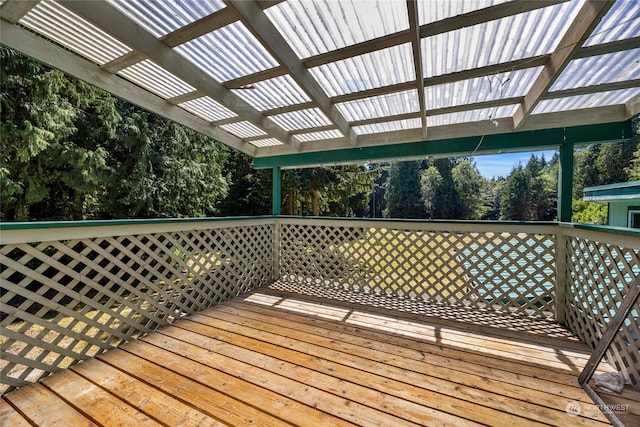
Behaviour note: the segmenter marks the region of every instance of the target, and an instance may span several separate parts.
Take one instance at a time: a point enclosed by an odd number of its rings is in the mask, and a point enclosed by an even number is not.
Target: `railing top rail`
[[[0,244],[23,243],[84,238],[153,233],[244,226],[272,224],[275,219],[271,216],[260,216],[248,217],[167,218],[153,219],[128,219],[84,221],[13,222],[0,223]]]
[[[361,218],[339,218],[317,217],[283,216],[277,216],[275,219],[276,223],[287,224],[299,224],[334,225],[337,221],[349,226],[368,228],[391,228],[413,230],[451,231],[504,232],[523,232],[541,234],[556,234],[558,230],[558,222],[499,221],[441,220],[417,219],[395,219],[385,218],[381,219]]]
[[[560,228],[559,231],[563,235],[586,238],[599,241],[604,243],[623,246],[635,249],[640,249],[640,229],[635,229],[620,227],[573,223],[559,223]]]

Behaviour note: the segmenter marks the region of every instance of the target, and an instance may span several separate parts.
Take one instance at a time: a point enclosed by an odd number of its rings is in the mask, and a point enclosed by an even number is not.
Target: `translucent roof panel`
[[[143,87],[165,98],[170,98],[194,91],[196,89],[168,72],[150,60],[144,60],[118,72],[118,74]]]
[[[267,134],[265,132],[251,123],[246,121],[238,122],[219,126],[224,130],[242,139],[261,136]]]
[[[501,118],[509,117],[513,116],[519,105],[518,103],[514,105],[504,106],[471,110],[460,112],[436,115],[427,117],[427,126],[441,126],[461,123],[476,122]]]
[[[330,130],[326,131],[314,132],[308,133],[295,135],[293,138],[301,142],[309,142],[313,141],[330,139],[341,138],[345,136],[338,130]]]
[[[185,102],[177,105],[209,121],[217,121],[238,116],[235,113],[208,97],[203,97]]]
[[[430,77],[490,65],[551,53],[555,48],[579,10],[580,2],[568,2],[504,18],[421,39],[423,77]],[[546,22],[544,31],[540,31],[540,22]]]
[[[308,109],[285,113],[272,116],[269,118],[272,120],[286,131],[291,131],[326,126],[333,124],[320,109],[316,108],[311,109]]]
[[[111,4],[157,37],[161,37],[195,21],[201,18],[211,14],[225,7],[224,3],[220,0],[177,0],[165,1],[133,0],[106,0]]]
[[[406,0],[321,0],[317,1],[299,0],[290,0],[278,4],[264,11],[300,59],[331,51],[409,28]]]
[[[310,69],[310,71],[329,96],[334,96],[415,80],[415,69],[413,65],[413,56],[410,42],[405,44],[371,52],[366,54],[326,64]]]
[[[131,51],[131,49],[91,23],[57,3],[49,1],[43,1],[38,4],[25,16],[19,22],[23,25],[65,46],[69,49],[101,65],[109,62]]]
[[[608,83],[616,82],[640,78],[640,48],[631,50],[591,57],[577,59],[570,62],[561,75],[551,88],[551,91]]]
[[[257,147],[266,147],[283,145],[283,143],[277,139],[273,138],[266,138],[268,139],[264,139],[251,141],[249,143]]]
[[[336,106],[348,121],[355,121],[371,119],[408,113],[417,112],[420,110],[417,90],[410,90],[408,91],[398,92],[390,94],[356,100],[338,104]]]
[[[308,102],[311,100],[290,75],[285,75],[251,84],[248,88],[232,90],[242,98],[255,108],[261,111]]]
[[[538,114],[556,112],[570,110],[575,110],[612,105],[623,104],[630,100],[631,98],[640,94],[640,88],[634,88],[630,89],[624,89],[613,91],[596,93],[555,99],[541,101],[534,110],[532,114]]]
[[[419,24],[422,25],[430,23],[473,11],[485,8],[497,4],[506,2],[511,0],[451,0],[442,2],[431,0],[418,0]]]
[[[589,38],[587,40],[584,45],[589,46],[640,36],[640,7],[637,1],[617,1],[612,7]]]
[[[427,109],[443,108],[463,105],[467,104],[521,96],[525,95],[541,70],[541,67],[520,70],[453,82],[449,83],[425,87],[425,98]]]
[[[366,134],[373,134],[385,132],[390,132],[411,129],[421,128],[422,124],[421,119],[417,118],[415,119],[409,119],[378,123],[356,126],[353,127],[354,132],[359,135]]]
[[[222,82],[275,67],[279,64],[276,61],[241,22],[236,22],[176,47],[176,50],[200,67],[218,81]]]

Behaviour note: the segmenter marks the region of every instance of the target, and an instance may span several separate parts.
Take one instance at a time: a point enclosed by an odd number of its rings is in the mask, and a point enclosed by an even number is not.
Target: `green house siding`
[[[631,182],[621,183],[585,188],[583,194],[585,200],[608,204],[608,225],[612,226],[631,227],[640,228],[640,197],[640,180]],[[629,218],[635,213],[635,220]]]

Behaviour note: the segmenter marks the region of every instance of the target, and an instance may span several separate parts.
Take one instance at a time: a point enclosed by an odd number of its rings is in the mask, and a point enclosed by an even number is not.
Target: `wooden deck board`
[[[569,415],[565,407],[573,401],[588,409],[593,402],[577,384],[577,377],[589,357],[588,348],[552,324],[524,324],[517,318],[510,327],[506,318],[496,318],[497,328],[487,321],[475,322],[366,306],[277,290],[261,288],[252,294],[231,300],[107,353],[7,395],[0,402],[0,425],[51,425],[64,421],[73,425],[121,425],[126,419],[129,425],[214,426],[257,425],[386,426],[439,425],[513,425],[602,426],[610,424],[599,411],[587,410],[578,417]],[[625,393],[616,400],[628,403],[632,418],[640,409],[640,402],[635,393]],[[468,316],[477,320],[478,312]]]

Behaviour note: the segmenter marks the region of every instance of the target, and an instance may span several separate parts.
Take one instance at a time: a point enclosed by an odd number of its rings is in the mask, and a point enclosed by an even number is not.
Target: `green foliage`
[[[387,183],[386,194],[387,208],[385,212],[385,217],[398,218],[426,218],[426,212],[423,206],[421,193],[420,172],[420,161],[405,161],[393,163],[389,171],[389,178]]]
[[[529,176],[522,166],[522,164],[513,169],[506,181],[502,190],[501,199],[501,210],[500,219],[507,220],[529,220],[533,219],[533,212],[532,212],[530,192],[531,190]]]
[[[488,185],[486,181],[482,176],[473,162],[469,159],[462,159],[451,171],[455,192],[457,199],[457,205],[459,212],[459,218],[464,219],[475,220],[483,218],[489,209],[487,189]]]
[[[117,140],[111,142],[109,163],[112,171],[109,180],[110,184],[103,197],[104,215],[110,217],[195,217],[216,213],[216,203],[227,194],[228,184],[222,173],[222,167],[227,151],[221,145],[198,133],[175,123],[127,104],[122,114],[125,118]]]
[[[593,202],[588,202],[582,199],[574,199],[572,203],[573,208],[572,217],[573,222],[593,224],[602,225],[606,225],[608,220],[608,212],[607,205]]]
[[[338,216],[364,216],[369,196],[372,190],[372,182],[380,172],[376,170],[368,170],[362,166],[349,165],[341,166],[287,170],[283,174],[283,193],[285,200],[284,214]]]
[[[227,196],[218,204],[218,213],[223,216],[246,215],[267,215],[271,213],[272,175],[271,170],[257,170],[252,167],[252,158],[236,150],[229,150],[229,154],[225,164],[226,178],[229,183],[229,188]]]
[[[46,67],[9,49],[1,48],[0,78],[0,207],[3,220],[58,220],[91,218],[197,216],[215,213],[217,202],[226,194],[228,183],[221,171],[228,151],[205,136],[132,106],[78,80]]]

